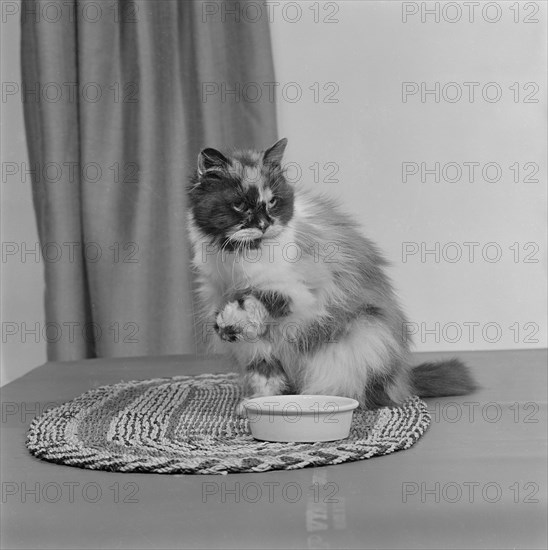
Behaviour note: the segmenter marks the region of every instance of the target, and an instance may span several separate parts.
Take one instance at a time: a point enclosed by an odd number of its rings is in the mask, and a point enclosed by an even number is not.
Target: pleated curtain
[[[202,353],[200,330],[195,328],[186,216],[185,188],[201,147],[266,147],[277,139],[275,103],[268,91],[275,79],[267,18],[252,20],[228,15],[241,9],[241,2],[220,1],[156,0],[130,1],[114,0],[23,0],[21,7],[22,41],[22,77],[26,131],[33,182],[33,198],[42,250],[46,290],[45,297],[49,360],[69,360],[94,357]]]

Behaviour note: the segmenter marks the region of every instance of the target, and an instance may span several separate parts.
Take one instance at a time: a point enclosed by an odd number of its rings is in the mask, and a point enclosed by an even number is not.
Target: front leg
[[[280,363],[274,357],[267,360],[259,360],[248,365],[243,376],[243,398],[237,408],[237,413],[241,416],[245,416],[245,411],[244,404],[250,399],[257,397],[281,395],[290,391],[290,385],[287,377]]]

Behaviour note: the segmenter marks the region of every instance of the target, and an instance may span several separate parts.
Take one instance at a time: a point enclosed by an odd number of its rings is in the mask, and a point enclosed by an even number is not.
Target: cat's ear
[[[213,168],[224,168],[229,166],[230,162],[222,153],[215,149],[211,148],[207,148],[202,150],[199,154],[198,159],[198,172],[200,175],[206,171]]]
[[[287,138],[282,138],[269,148],[265,152],[263,156],[263,164],[277,164],[281,166],[282,159],[288,142]]]

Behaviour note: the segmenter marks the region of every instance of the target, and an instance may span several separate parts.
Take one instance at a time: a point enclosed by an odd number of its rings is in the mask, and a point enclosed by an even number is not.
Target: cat
[[[188,219],[199,302],[202,307],[202,337],[210,341],[213,351],[231,355],[241,369],[244,401],[238,406],[241,414],[245,400],[254,397],[287,394],[318,394],[351,397],[367,408],[399,405],[412,394],[426,397],[467,394],[475,389],[475,383],[467,367],[457,359],[411,366],[410,339],[405,333],[406,320],[385,271],[387,263],[375,245],[360,233],[359,226],[334,200],[288,182],[282,164],[287,141],[284,137],[265,151],[244,150],[225,155],[212,147],[202,150],[188,189],[189,206]]]

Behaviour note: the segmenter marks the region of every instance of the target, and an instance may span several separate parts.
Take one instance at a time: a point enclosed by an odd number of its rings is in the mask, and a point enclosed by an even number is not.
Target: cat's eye
[[[245,203],[241,202],[242,203],[239,203],[232,205],[232,208],[237,212],[241,213],[245,211],[246,207]]]
[[[271,198],[268,204],[269,207],[271,208],[275,206],[277,202],[277,199],[273,197],[274,198]]]

